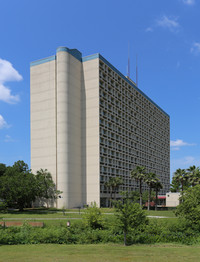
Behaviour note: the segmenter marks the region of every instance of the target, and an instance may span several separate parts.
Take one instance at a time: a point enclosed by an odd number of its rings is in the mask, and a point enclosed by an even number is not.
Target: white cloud
[[[2,115],[0,115],[0,129],[6,128],[10,127],[9,126],[5,120],[4,119]]]
[[[171,150],[174,151],[179,151],[181,149],[178,147],[172,147]]]
[[[179,168],[184,169],[190,168],[189,167],[194,165],[196,166],[200,166],[200,157],[198,156],[186,156],[184,157],[175,159],[171,159],[170,162],[171,178],[173,177],[173,173]]]
[[[187,5],[194,5],[195,4],[195,0],[183,0],[183,3]]]
[[[19,95],[12,95],[10,90],[9,87],[5,86],[5,83],[11,81],[18,81],[22,80],[22,76],[19,74],[17,70],[13,68],[12,64],[8,61],[0,58],[0,100],[1,100],[8,103],[15,103],[19,101]]]
[[[6,134],[4,141],[4,142],[8,142],[6,143],[10,142],[14,142],[16,140],[13,140],[11,136],[7,135]]]
[[[200,161],[198,157],[188,156],[185,157],[177,159],[171,159],[171,167],[173,171],[173,173],[176,169],[180,168],[183,169],[187,168],[192,165],[200,166],[198,165],[200,165]]]
[[[178,139],[173,141],[172,139],[170,142],[171,150],[176,151],[180,150],[180,147],[185,146],[193,146],[196,144],[190,144],[186,142],[182,141],[184,140]]]
[[[185,157],[185,164],[191,164],[195,162],[196,161],[194,157],[190,156],[186,156],[188,157]]]
[[[189,145],[189,144],[180,139],[178,139],[174,141],[172,139],[170,142],[170,146],[175,147],[177,147]]]
[[[148,27],[148,29],[147,27],[145,31],[148,32],[153,32],[153,28],[152,27]]]
[[[170,18],[164,15],[165,16],[163,16],[158,20],[156,22],[157,26],[168,29],[173,32],[176,32],[180,27],[179,23],[177,22],[178,18],[177,17],[175,18]]]
[[[194,42],[190,50],[191,52],[192,53],[196,55],[199,55],[200,53],[200,43],[199,42],[195,42],[195,44]]]
[[[11,90],[3,84],[0,84],[0,100],[2,100],[3,101],[11,104],[19,102],[19,95],[13,95],[11,94]]]

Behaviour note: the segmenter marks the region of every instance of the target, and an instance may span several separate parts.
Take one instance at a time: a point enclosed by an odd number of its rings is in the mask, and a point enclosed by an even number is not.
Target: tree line
[[[50,200],[54,201],[61,193],[60,191],[56,189],[55,183],[53,181],[51,174],[46,170],[41,169],[34,174],[32,173],[27,164],[23,161],[17,161],[11,166],[7,166],[0,162],[0,196],[1,204],[5,207],[15,207],[22,211],[26,207],[31,207],[34,202],[39,199],[46,203],[47,207]]]
[[[136,166],[136,168],[131,171],[130,176],[134,180],[139,183],[139,201],[141,208],[142,206],[143,191],[142,188],[144,183],[146,183],[148,187],[148,210],[150,210],[150,204],[152,192],[152,188],[156,193],[155,210],[157,210],[157,206],[158,192],[163,188],[162,184],[156,174],[151,172],[147,172],[144,166]],[[111,208],[112,200],[112,196],[114,192],[114,200],[116,200],[116,193],[120,186],[123,185],[123,181],[122,177],[111,177],[106,183],[105,181],[105,186],[109,189],[110,193],[110,206]]]
[[[175,171],[173,175],[171,186],[171,192],[182,192],[187,189],[191,187],[193,187],[199,184],[200,184],[200,167],[196,167],[194,164],[193,166],[191,166],[187,169],[182,169],[180,168]]]
[[[190,228],[194,229],[198,232],[200,232],[200,167],[197,167],[194,165],[186,169],[182,169],[180,168],[175,171],[173,175],[171,186],[171,192],[180,192],[180,204],[177,206],[175,214],[180,217],[184,219],[188,224],[188,228]]]

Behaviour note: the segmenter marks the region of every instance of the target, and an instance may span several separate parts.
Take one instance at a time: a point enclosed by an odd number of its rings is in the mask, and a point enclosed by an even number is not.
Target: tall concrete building
[[[170,175],[170,129],[169,116],[163,110],[141,91],[133,81],[122,74],[102,56],[98,54],[83,57],[79,50],[59,47],[55,55],[31,63],[31,167],[33,171],[47,168],[51,173],[58,189],[62,191],[62,196],[56,203],[57,207],[66,207],[71,208],[81,206],[95,201],[98,205],[104,206],[108,204],[109,190],[104,184],[111,177],[122,177],[124,183],[119,190],[133,190],[138,187],[137,183],[130,178],[130,171],[139,165],[146,167],[147,171],[156,172],[164,186],[162,193],[166,193],[169,189]]]

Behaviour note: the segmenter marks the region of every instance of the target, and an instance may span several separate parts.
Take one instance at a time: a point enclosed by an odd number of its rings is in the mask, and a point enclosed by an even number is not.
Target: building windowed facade
[[[146,167],[147,172],[155,172],[164,186],[160,194],[164,194],[169,191],[170,173],[170,117],[163,110],[141,91],[133,81],[122,74],[103,57],[99,54],[83,57],[78,50],[59,47],[55,56],[36,61],[31,63],[31,167],[34,172],[41,168],[46,168],[50,171],[59,190],[63,191],[62,198],[55,203],[58,207],[66,207],[71,208],[81,206],[95,201],[98,205],[107,206],[110,195],[109,190],[104,186],[110,177],[122,177],[123,183],[119,190],[128,191],[134,190],[138,187],[137,183],[130,178],[130,171],[139,165]],[[121,197],[117,192],[117,198]]]

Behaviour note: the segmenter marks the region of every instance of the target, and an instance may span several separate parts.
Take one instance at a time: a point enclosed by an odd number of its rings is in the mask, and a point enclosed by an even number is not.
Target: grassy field
[[[60,211],[56,212],[57,211],[39,210],[25,210],[24,212],[12,211],[5,213],[0,213],[0,221],[11,221],[9,220],[16,221],[27,221],[25,220],[35,221],[37,220],[42,221],[47,225],[66,225],[66,221],[70,220],[72,224],[73,223],[78,220],[82,218],[85,211],[86,210],[81,210],[81,211],[80,215],[78,209],[74,209],[72,210],[68,210],[64,213]],[[146,211],[146,214],[152,216],[162,216],[167,218],[162,218],[163,222],[166,220],[170,223],[176,222],[171,220],[175,220],[175,215],[173,211]],[[104,208],[103,207],[102,212],[106,219],[108,224],[109,224],[110,221],[112,223],[115,218],[114,213],[113,215],[114,209]]]
[[[157,211],[151,210],[153,211],[146,211],[146,214],[150,216],[159,216],[172,217],[176,217],[174,211]]]
[[[130,262],[128,261],[141,262],[145,261],[152,262],[167,262],[171,261],[176,262],[192,261],[194,262],[199,261],[200,253],[200,246],[190,246],[170,244],[150,245],[138,245],[130,246],[126,247],[121,245],[114,245],[110,244],[106,245],[55,245],[49,244],[47,245],[28,245],[6,246],[0,246],[0,262],[10,261],[21,262],[25,261],[27,262],[31,261],[44,262],[59,261],[82,262],[94,262],[123,261]]]
[[[39,213],[19,212],[14,212],[12,213],[0,213],[0,220],[6,218],[20,218],[24,219],[29,218],[35,219],[36,218],[69,218],[81,218],[82,216],[82,214],[76,213],[64,213],[66,214],[53,212],[47,213]]]
[[[62,211],[58,211],[38,210],[24,210],[23,212],[15,211],[10,211],[5,213],[1,212],[0,213],[0,218],[6,218],[4,217],[11,218],[23,218],[30,217],[37,218],[41,217],[48,218],[58,218],[67,216],[68,217],[79,217],[84,213],[86,209],[81,209],[79,214],[79,210],[75,209],[70,209],[72,210],[67,210],[63,212]],[[152,216],[160,216],[171,217],[175,217],[174,211],[146,211],[146,214]],[[114,213],[114,209],[106,208],[101,208],[102,213],[106,215],[111,215]]]

